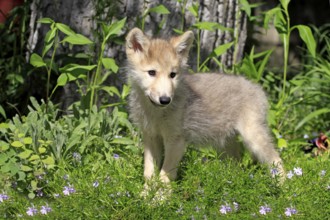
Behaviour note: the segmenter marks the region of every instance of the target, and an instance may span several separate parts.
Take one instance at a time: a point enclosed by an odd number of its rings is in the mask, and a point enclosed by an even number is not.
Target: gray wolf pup
[[[240,76],[210,73],[196,74],[189,74],[185,72],[190,47],[195,39],[192,31],[188,31],[181,35],[167,40],[149,38],[139,28],[135,28],[128,33],[126,40],[126,51],[128,62],[128,78],[131,85],[131,91],[129,101],[130,118],[138,125],[142,132],[144,147],[144,177],[148,180],[154,175],[156,170],[160,170],[160,180],[165,183],[176,178],[178,167],[185,151],[186,145],[190,143],[199,146],[211,145],[223,151],[229,155],[238,156],[239,149],[235,146],[235,136],[240,134],[246,147],[259,162],[268,164],[271,166],[275,165],[280,173],[284,173],[282,161],[274,147],[269,131],[266,125],[266,115],[268,108],[267,98],[261,88]]]

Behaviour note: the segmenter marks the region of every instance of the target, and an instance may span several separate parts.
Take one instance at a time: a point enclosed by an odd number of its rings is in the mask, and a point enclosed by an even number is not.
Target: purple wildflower
[[[38,213],[38,211],[32,204],[32,207],[29,207],[27,211],[26,212],[28,216],[33,216]]]
[[[303,173],[302,168],[298,167],[296,168],[294,168],[294,173],[298,176],[302,176]]]
[[[44,215],[46,215],[53,210],[48,206],[48,203],[46,206],[42,206],[40,210],[40,213]]]
[[[279,174],[279,173],[278,169],[274,168],[273,167],[270,171],[272,176],[275,176]]]
[[[297,210],[294,208],[286,208],[285,211],[285,215],[289,217],[295,214],[297,214]]]
[[[0,202],[2,203],[4,201],[9,199],[9,196],[5,194],[0,194]]]
[[[289,179],[293,179],[292,178],[294,175],[294,173],[290,170],[287,174],[287,178]]]
[[[73,152],[72,157],[73,155],[74,160],[78,162],[81,162],[81,155],[77,152]]]
[[[63,194],[65,195],[69,195],[76,192],[76,190],[70,185],[68,186],[64,186]]]
[[[69,179],[69,175],[67,174],[66,173],[63,177],[64,180],[68,180]]]
[[[226,214],[232,211],[232,208],[226,204],[227,205],[221,205],[220,211],[222,214]]]
[[[99,186],[99,182],[97,180],[93,183],[93,187],[96,188]]]
[[[117,154],[115,154],[113,155],[114,159],[119,159],[119,155]]]
[[[263,206],[261,206],[259,210],[259,213],[263,215],[265,215],[270,212],[271,212],[271,208],[267,205]]]

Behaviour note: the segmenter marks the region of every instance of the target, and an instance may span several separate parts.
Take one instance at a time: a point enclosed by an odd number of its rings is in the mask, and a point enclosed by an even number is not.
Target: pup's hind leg
[[[281,158],[275,148],[267,126],[265,122],[261,120],[256,117],[250,117],[249,120],[244,121],[239,124],[238,130],[242,137],[246,146],[246,147],[259,162],[268,164],[270,167],[275,166],[282,178],[285,174]]]

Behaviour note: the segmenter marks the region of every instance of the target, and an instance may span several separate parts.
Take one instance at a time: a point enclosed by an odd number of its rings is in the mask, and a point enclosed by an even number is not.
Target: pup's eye
[[[177,74],[175,72],[171,72],[170,75],[171,78],[175,78]]]
[[[154,70],[149,70],[148,73],[150,76],[155,76],[156,75],[156,71]]]

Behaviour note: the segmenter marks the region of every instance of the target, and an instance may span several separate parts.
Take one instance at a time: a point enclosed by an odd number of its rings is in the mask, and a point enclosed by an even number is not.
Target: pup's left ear
[[[181,57],[183,64],[186,64],[186,62],[188,58],[189,51],[191,47],[194,40],[194,35],[192,31],[188,31],[183,34],[179,36],[171,38],[170,42],[176,50],[177,54]]]

